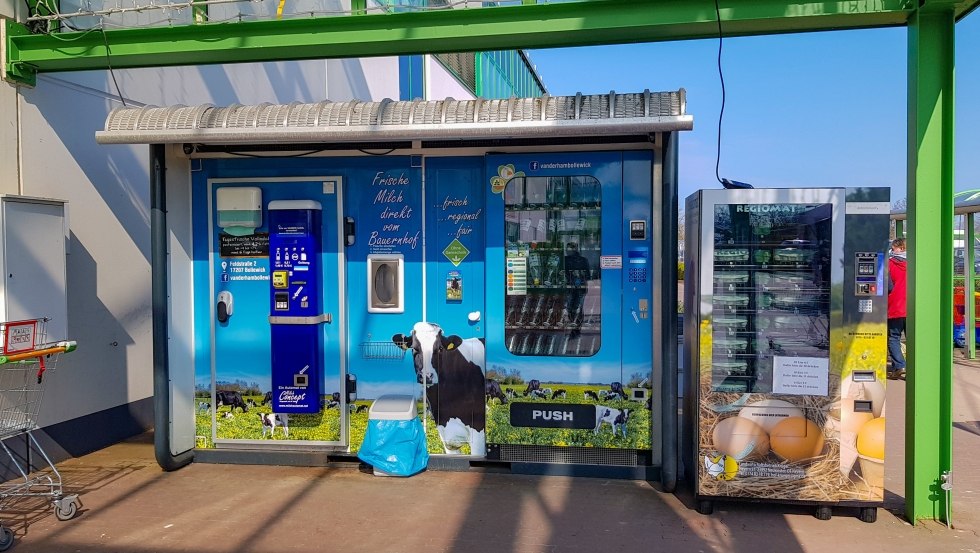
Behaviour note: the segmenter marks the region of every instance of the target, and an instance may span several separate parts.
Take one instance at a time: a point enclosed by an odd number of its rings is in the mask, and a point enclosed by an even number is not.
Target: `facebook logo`
[[[530,162],[530,170],[533,171],[537,171],[539,167],[539,163],[537,161],[534,161]]]

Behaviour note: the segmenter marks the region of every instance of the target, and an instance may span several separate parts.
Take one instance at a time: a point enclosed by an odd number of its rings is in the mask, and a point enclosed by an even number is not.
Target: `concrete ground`
[[[809,507],[739,503],[716,503],[712,516],[698,515],[689,490],[667,495],[648,482],[584,478],[522,476],[475,470],[467,472],[427,472],[407,479],[377,477],[356,468],[325,468],[221,465],[196,463],[173,473],[162,472],[153,459],[152,435],[146,435],[59,465],[69,491],[80,493],[84,508],[74,520],[58,522],[46,501],[25,500],[3,506],[0,519],[17,534],[13,552],[86,552],[119,553],[206,551],[215,553],[336,551],[345,553],[430,552],[578,552],[655,551],[678,552],[833,552],[862,551],[917,552],[980,551],[980,474],[974,466],[980,459],[980,363],[965,361],[957,351],[954,392],[954,528],[930,521],[912,525],[903,519],[903,431],[905,382],[891,380],[888,390],[888,463],[886,471],[886,506],[872,525],[858,521],[855,510],[836,509],[831,521],[817,521]]]

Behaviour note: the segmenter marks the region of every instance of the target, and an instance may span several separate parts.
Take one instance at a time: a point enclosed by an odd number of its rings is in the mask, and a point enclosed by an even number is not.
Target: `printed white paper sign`
[[[828,392],[829,376],[829,359],[825,358],[803,357],[783,357],[775,356],[773,360],[773,393],[800,395],[811,395],[826,396]]]

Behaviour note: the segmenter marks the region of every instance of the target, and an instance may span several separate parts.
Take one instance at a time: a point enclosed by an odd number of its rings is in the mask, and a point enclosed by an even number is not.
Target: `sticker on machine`
[[[621,269],[623,265],[622,260],[622,256],[600,256],[600,269]]]
[[[813,357],[788,357],[774,356],[773,361],[773,393],[781,394],[826,396],[828,392],[829,376],[829,359]]]

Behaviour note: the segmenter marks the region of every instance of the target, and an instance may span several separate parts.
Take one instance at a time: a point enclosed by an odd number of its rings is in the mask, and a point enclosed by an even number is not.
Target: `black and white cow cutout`
[[[394,343],[406,350],[411,348],[417,380],[425,389],[426,399],[446,454],[460,454],[463,445],[468,444],[472,456],[485,456],[486,448],[485,424],[486,418],[485,393],[485,346],[482,340],[474,338],[463,339],[455,335],[445,336],[441,327],[435,323],[419,322],[414,325],[410,335],[397,334],[392,337]]]

